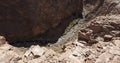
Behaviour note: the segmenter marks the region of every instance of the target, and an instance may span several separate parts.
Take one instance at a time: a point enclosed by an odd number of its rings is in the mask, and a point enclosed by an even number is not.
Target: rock
[[[41,47],[37,45],[38,46],[31,46],[29,50],[25,52],[24,57],[28,59],[37,58],[41,57],[44,53],[45,52],[44,48],[41,48]]]
[[[119,22],[120,17],[119,19],[120,15],[107,15],[105,16],[100,16],[95,18],[88,23],[87,22],[87,26],[79,31],[78,34],[78,38],[79,40],[86,41],[88,43],[92,44],[96,43],[100,41],[106,41],[106,42],[110,41],[115,37],[119,37],[120,35],[120,20]]]
[[[120,57],[120,49],[117,45],[117,47],[113,47],[109,50],[109,54],[110,53],[114,55],[119,55]]]
[[[119,37],[120,35],[120,31],[113,31],[115,30],[111,31],[112,35],[115,36]]]
[[[102,54],[101,54],[98,59],[97,59],[95,63],[108,63],[110,60],[111,57],[112,59],[113,55],[107,52],[106,52]]]
[[[111,63],[120,63],[120,56],[115,56],[112,61],[109,62]]]
[[[78,40],[86,41],[87,43],[92,44],[96,43],[97,42],[94,37],[93,34],[93,30],[84,31],[80,30],[78,33]]]
[[[97,10],[99,10],[99,8],[103,5],[104,1],[105,0],[84,0],[84,2],[85,6],[84,4],[85,10],[85,17],[88,19],[90,19],[94,17],[93,13],[96,13]]]
[[[88,41],[90,39],[89,36],[86,35],[86,33],[84,33],[80,31],[79,31],[78,35],[78,39],[81,40]]]
[[[41,63],[40,57],[39,59],[34,59],[27,62],[29,63]]]
[[[120,37],[113,37],[112,40],[120,40]]]
[[[23,53],[16,48],[8,44],[3,44],[5,45],[0,46],[0,63],[13,63],[21,59],[21,58],[23,54]]]
[[[6,38],[4,36],[0,36],[0,46],[7,43]]]
[[[86,60],[85,58],[85,62],[82,63],[94,63],[94,60],[92,59],[87,58]]]
[[[106,41],[112,41],[110,40],[114,37],[113,36],[109,35],[104,35],[105,42]]]
[[[28,51],[27,49],[26,52],[21,54],[20,53],[20,52],[16,50],[17,49],[12,46],[7,44],[5,44],[1,46],[0,47],[0,63],[28,63],[39,63],[37,62],[42,63],[119,63],[120,55],[120,48],[117,46],[112,44],[111,46],[111,42],[102,42],[102,41],[97,43],[90,46],[87,46],[81,43],[76,40],[74,41],[69,42],[65,44],[64,43],[65,49],[65,51],[58,53],[59,52],[52,50],[54,49],[50,49],[43,47],[39,47],[41,46],[35,45],[30,47]],[[117,41],[116,45],[118,43]]]
[[[113,42],[116,46],[120,47],[120,40],[113,40]]]
[[[57,0],[53,1],[49,0],[38,0],[32,1],[34,0],[30,0],[20,1],[22,0],[7,1],[1,0],[0,3],[0,35],[1,35],[5,36],[9,41],[26,40],[35,37],[39,35],[41,37],[46,39],[49,38],[49,39],[53,38],[60,37],[64,31],[64,30],[73,19],[80,17],[82,17],[83,1],[84,0],[63,0],[65,1]]]
[[[96,41],[102,41],[103,43],[104,39],[103,37],[98,37],[97,36]]]
[[[91,24],[87,27],[91,29],[92,29],[94,33],[103,32],[107,33],[108,35],[108,32],[115,30],[118,31],[120,30],[120,24],[119,17],[120,15],[109,15],[111,16],[108,15],[106,16],[101,16],[97,17],[91,21]],[[113,22],[113,20],[114,20],[114,21]]]

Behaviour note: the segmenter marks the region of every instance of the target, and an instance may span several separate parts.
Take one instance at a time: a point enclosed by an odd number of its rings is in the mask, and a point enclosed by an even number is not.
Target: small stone
[[[90,39],[89,36],[86,35],[86,33],[84,33],[80,31],[79,30],[78,36],[78,40],[88,41]]]
[[[105,35],[104,38],[106,38],[110,39],[114,36],[109,35]]]
[[[110,40],[114,37],[110,35],[104,35],[104,40],[108,42],[108,41],[112,41]]]
[[[36,46],[31,46],[31,48],[27,51],[25,51],[27,52],[23,55],[28,58],[28,57],[31,58],[29,57],[33,58],[37,58],[42,56],[45,51],[45,50],[38,45]]]
[[[97,36],[96,41],[104,41],[104,38],[100,37],[98,37]]]

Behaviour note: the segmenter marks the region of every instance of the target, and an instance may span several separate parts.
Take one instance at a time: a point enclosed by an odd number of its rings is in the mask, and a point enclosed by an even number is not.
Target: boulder
[[[13,41],[24,40],[32,38],[38,36],[46,38],[44,39],[48,38],[59,37],[64,31],[64,30],[71,21],[76,18],[81,17],[82,17],[83,4],[83,0],[11,0],[13,1],[7,0],[0,0],[0,35],[4,36],[6,37],[8,41]]]

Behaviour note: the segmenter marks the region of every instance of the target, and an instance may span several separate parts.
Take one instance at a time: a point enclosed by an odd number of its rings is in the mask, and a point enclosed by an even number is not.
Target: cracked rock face
[[[81,15],[83,7],[82,0],[50,0],[20,0],[16,0],[8,1],[10,0],[4,1],[5,0],[0,0],[0,35],[6,36],[7,40],[13,41],[20,40],[30,39],[28,38],[34,37],[40,34],[46,34],[45,37],[45,39],[47,35],[47,38],[54,37],[59,37],[59,35],[61,35],[66,27],[72,20],[81,16],[82,18],[82,15]]]

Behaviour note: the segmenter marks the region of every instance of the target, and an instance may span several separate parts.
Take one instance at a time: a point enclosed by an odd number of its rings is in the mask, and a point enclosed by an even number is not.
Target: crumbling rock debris
[[[99,40],[98,37],[101,37],[100,41],[101,39],[103,42],[103,40],[108,42],[109,41],[113,40],[111,39],[115,37],[120,37],[120,20],[119,22],[120,17],[119,19],[120,15],[107,15],[105,16],[101,16],[94,18],[96,19],[91,20],[91,22],[89,22],[86,28],[80,30],[78,34],[78,36],[79,40],[83,40],[89,43],[95,43],[96,41],[99,42],[96,40]],[[92,32],[89,32],[90,31]]]
[[[78,34],[79,40],[85,41],[92,44],[98,42],[94,39],[94,35],[93,37],[92,32],[90,33],[89,31],[85,33],[80,31],[79,32]]]
[[[51,49],[45,48],[47,47],[42,47],[38,45],[34,45],[32,46],[24,52],[15,47],[12,46],[8,44],[3,44],[5,45],[0,46],[0,63],[110,63],[114,62],[119,63],[120,55],[120,46],[119,48],[120,44],[119,45],[120,41],[119,39],[111,39],[114,41],[110,42],[107,42],[101,41],[97,43],[90,46],[86,46],[85,44],[81,43],[83,41],[77,41],[79,40],[72,41],[65,44],[64,45],[64,51],[63,51],[60,53],[57,52]]]
[[[0,63],[11,63],[16,62],[21,59],[23,53],[21,51],[14,47],[8,44],[3,44],[5,45],[0,46]]]

